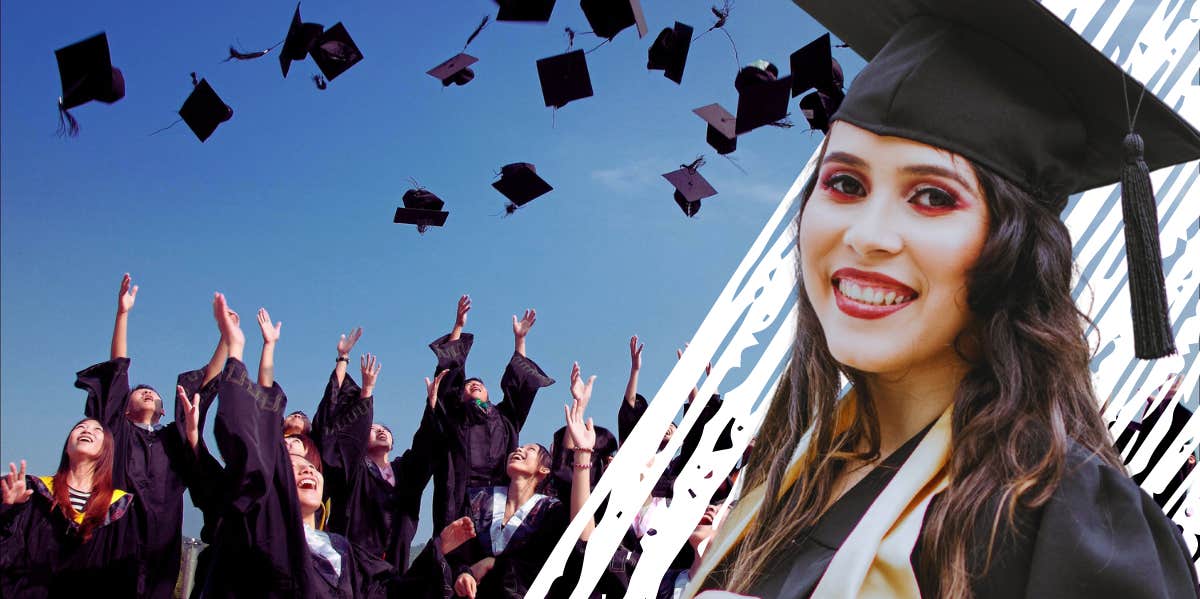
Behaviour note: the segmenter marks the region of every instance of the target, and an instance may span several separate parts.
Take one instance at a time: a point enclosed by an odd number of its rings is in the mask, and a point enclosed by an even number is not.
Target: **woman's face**
[[[290,435],[284,438],[284,443],[289,454],[295,456],[305,457],[306,453],[303,441],[299,437]]]
[[[370,428],[368,439],[368,451],[383,450],[391,451],[393,445],[393,441],[390,431],[382,425],[373,422]]]
[[[814,190],[804,209],[799,232],[802,274],[807,295],[823,328],[831,353],[841,363],[867,373],[911,374],[916,369],[940,368],[958,362],[953,346],[956,337],[969,323],[966,295],[967,274],[980,254],[988,230],[988,213],[981,187],[969,163],[961,156],[904,138],[879,136],[843,121],[833,124]]]
[[[537,444],[527,444],[509,454],[506,471],[510,478],[516,478],[521,476],[532,477],[543,477],[549,473],[549,469],[541,465],[539,448]]]
[[[72,464],[78,460],[97,460],[102,455],[105,431],[99,422],[95,420],[89,419],[78,423],[70,432],[67,447],[67,453]]]
[[[323,489],[323,477],[316,467],[301,455],[292,454],[291,458],[297,491],[302,513],[306,516],[315,512],[322,505]]]

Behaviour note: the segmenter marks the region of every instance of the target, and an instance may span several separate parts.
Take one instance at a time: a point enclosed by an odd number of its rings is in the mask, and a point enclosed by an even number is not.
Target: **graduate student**
[[[433,524],[436,531],[466,512],[467,489],[505,485],[507,460],[518,447],[518,435],[526,420],[538,390],[555,382],[536,364],[526,356],[526,337],[536,320],[536,311],[527,309],[521,319],[513,316],[514,351],[501,379],[502,400],[494,404],[482,379],[465,377],[466,360],[473,343],[473,334],[463,332],[471,305],[470,297],[465,295],[458,300],[456,319],[451,332],[431,343],[430,347],[438,358],[434,376],[445,370],[435,409],[439,434],[433,454],[433,478],[435,486],[433,501]]]
[[[161,426],[159,422],[164,413],[162,399],[155,388],[139,384],[130,391],[127,334],[129,314],[135,303],[138,287],[133,284],[128,273],[121,280],[109,361],[94,365],[78,373],[75,386],[88,392],[83,414],[102,423],[114,443],[113,483],[118,488],[127,490],[138,498],[132,507],[140,541],[146,597],[166,599],[172,596],[178,576],[182,543],[183,499],[188,472],[194,460],[194,449],[186,440],[185,424],[178,411],[173,425]]]
[[[131,511],[135,496],[113,485],[113,466],[116,452],[113,435],[96,419],[84,419],[71,428],[63,448],[58,469],[52,477],[26,476],[24,460],[19,471],[13,463],[8,473],[0,479],[0,593],[5,597],[60,597],[87,596],[100,590],[113,596],[134,597],[144,593],[138,528]]]
[[[1035,1],[797,0],[801,7],[869,61],[833,118],[814,176],[803,190],[797,240],[801,276],[796,340],[789,369],[765,417],[746,474],[744,491],[688,590],[719,589],[757,597],[1137,598],[1196,597],[1197,577],[1177,528],[1127,475],[1114,448],[1091,385],[1085,319],[1072,300],[1072,246],[1060,214],[1071,194],[1125,179],[1123,189],[1134,304],[1137,354],[1148,360],[1174,351],[1169,324],[1147,299],[1163,296],[1154,205],[1145,171],[1200,157],[1200,134]],[[849,378],[852,390],[839,400],[840,374]]]

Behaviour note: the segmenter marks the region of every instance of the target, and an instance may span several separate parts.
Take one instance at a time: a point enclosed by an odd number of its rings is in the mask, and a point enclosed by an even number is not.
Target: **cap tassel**
[[[69,112],[67,108],[66,110],[62,97],[58,99],[59,125],[57,135],[61,137],[65,136],[76,137],[79,132],[79,126],[77,120]]]
[[[1136,357],[1145,360],[1161,358],[1176,353],[1169,315],[1159,238],[1158,218],[1155,199],[1148,168],[1144,160],[1144,142],[1137,133],[1131,132],[1122,141],[1125,158],[1121,174],[1121,193]]]
[[[328,86],[328,82],[322,75],[318,74],[314,74],[312,77],[313,82],[318,90],[326,90]]]

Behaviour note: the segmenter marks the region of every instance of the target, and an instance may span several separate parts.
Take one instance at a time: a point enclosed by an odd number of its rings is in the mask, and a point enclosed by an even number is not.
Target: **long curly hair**
[[[1034,509],[1048,501],[1061,478],[1069,445],[1073,443],[1123,471],[1095,399],[1088,366],[1091,355],[1084,330],[1089,321],[1071,299],[1072,249],[1069,233],[1058,215],[1066,203],[1066,196],[1036,197],[979,164],[971,163],[985,196],[989,215],[988,234],[980,256],[967,276],[968,306],[974,321],[956,340],[956,347],[973,340],[969,370],[955,391],[952,425],[953,450],[948,464],[949,487],[930,509],[921,537],[920,572],[938,583],[940,597],[970,598],[972,579],[982,573],[967,560],[979,547],[985,547],[983,569],[990,565],[992,551],[1014,524],[1017,508]],[[764,485],[764,505],[737,545],[719,561],[705,585],[744,593],[753,587],[791,540],[816,523],[831,500],[835,482],[849,461],[879,458],[879,422],[862,374],[838,363],[831,354],[822,328],[800,280],[796,339],[787,372],[763,420],[758,443],[747,468],[747,488]],[[842,431],[835,426],[841,374],[846,376],[854,387],[859,417]],[[811,429],[812,434],[791,492],[782,484],[800,438]],[[803,189],[798,226],[817,181],[816,172]],[[985,516],[992,524],[989,538],[974,538],[975,523]]]
[[[101,453],[94,466],[92,485],[78,532],[84,542],[89,541],[97,528],[103,525],[110,507],[114,490],[112,478],[115,449],[111,430],[104,429]],[[68,452],[70,431],[62,449],[59,466],[53,477],[53,509],[58,511],[70,522],[79,514],[71,503],[67,478],[72,466]],[[72,426],[71,432],[79,425],[95,419],[85,418]]]

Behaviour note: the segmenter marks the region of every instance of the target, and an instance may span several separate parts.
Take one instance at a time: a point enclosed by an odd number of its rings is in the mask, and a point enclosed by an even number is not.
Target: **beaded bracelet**
[[[573,464],[574,469],[579,470],[587,470],[591,468],[591,463],[587,463],[585,464]]]
[[[589,448],[577,448],[572,451],[579,452],[590,453],[594,453],[594,450]]]

